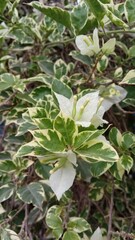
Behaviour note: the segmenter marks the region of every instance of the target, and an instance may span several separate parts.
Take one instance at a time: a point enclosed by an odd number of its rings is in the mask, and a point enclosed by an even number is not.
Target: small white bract
[[[82,55],[94,56],[93,55],[98,53],[100,51],[99,42],[98,34],[98,30],[96,27],[95,30],[93,32],[93,40],[89,35],[89,37],[85,35],[80,35],[76,37],[76,44],[78,48],[81,52]]]
[[[61,110],[61,113],[71,118],[75,121],[77,125],[80,125],[84,127],[88,127],[91,125],[95,126],[96,128],[104,123],[107,123],[107,121],[103,119],[104,113],[111,108],[113,104],[116,104],[120,102],[126,97],[127,93],[127,91],[123,88],[114,84],[109,90],[109,95],[103,98],[99,97],[99,93],[98,91],[89,93],[78,99],[77,100],[77,96],[73,96],[69,99],[62,95],[55,93],[55,95],[58,101],[60,110]]]
[[[76,154],[69,150],[69,151],[62,153],[61,154],[60,152],[61,158],[63,154],[64,161],[62,167],[59,168],[51,174],[49,181],[49,184],[52,189],[57,197],[58,200],[60,200],[60,199],[65,192],[73,185],[73,182],[75,178],[76,172],[75,167],[74,169],[73,165],[76,166],[76,160],[77,162]],[[57,163],[58,165],[60,164],[58,163]]]
[[[75,120],[76,124],[81,126],[86,127],[90,126],[91,122],[92,119],[95,114],[99,114],[97,113],[99,98],[99,92],[97,91],[95,92],[93,92],[89,93],[78,99],[77,100],[77,96],[73,96],[69,99],[62,95],[55,93],[56,97],[58,101],[61,112],[67,116]]]
[[[105,42],[101,48],[100,49],[98,33],[98,29],[96,27],[93,32],[93,38],[89,37],[85,35],[81,35],[77,36],[75,41],[77,46],[80,51],[82,55],[86,55],[91,56],[98,54],[101,51],[103,54],[108,55],[114,52],[115,45],[116,43],[116,39],[114,38],[109,39],[106,43]]]

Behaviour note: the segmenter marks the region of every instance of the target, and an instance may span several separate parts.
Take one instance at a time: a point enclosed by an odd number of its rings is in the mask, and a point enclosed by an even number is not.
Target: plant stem
[[[107,240],[111,240],[111,236],[112,232],[111,234],[112,228],[112,218],[113,212],[114,198],[114,183],[113,181],[112,186],[111,200],[110,203],[109,216],[108,231],[107,236]]]

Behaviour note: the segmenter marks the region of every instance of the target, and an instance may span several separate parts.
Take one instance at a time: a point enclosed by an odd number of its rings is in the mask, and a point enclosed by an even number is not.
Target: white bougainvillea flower
[[[60,153],[61,155],[61,157],[65,158],[65,160],[62,166],[52,173],[49,180],[49,184],[53,191],[57,197],[58,200],[60,200],[60,199],[65,192],[73,185],[73,182],[75,178],[76,172],[75,167],[74,169],[73,165],[76,166],[76,160],[77,162],[76,154],[70,150],[64,153]],[[57,164],[59,164],[58,162]]]
[[[61,112],[67,116],[75,120],[76,124],[81,126],[86,127],[90,126],[91,122],[91,120],[96,113],[97,112],[99,97],[99,92],[97,91],[95,92],[93,92],[89,93],[78,99],[77,100],[77,96],[73,96],[69,99],[62,95],[55,93],[55,95],[58,101]]]
[[[100,50],[99,41],[98,34],[98,30],[96,27],[93,32],[93,40],[89,35],[89,37],[85,35],[81,35],[77,36],[75,41],[78,48],[80,50],[82,55],[84,55],[93,56],[93,55],[98,53]]]
[[[109,90],[110,95],[109,96],[104,98],[102,104],[102,105],[106,112],[108,110],[113,106],[111,105],[116,104],[120,102],[126,97],[127,93],[127,91],[123,88],[117,85],[112,85],[112,86]]]
[[[93,38],[89,37],[85,35],[81,35],[77,36],[75,41],[77,46],[83,56],[84,55],[92,56],[99,53],[102,49],[102,53],[105,53],[103,54],[108,55],[114,52],[116,41],[116,39],[114,38],[109,39],[106,43],[105,42],[101,48],[100,49],[98,33],[98,29],[96,27],[93,32]]]

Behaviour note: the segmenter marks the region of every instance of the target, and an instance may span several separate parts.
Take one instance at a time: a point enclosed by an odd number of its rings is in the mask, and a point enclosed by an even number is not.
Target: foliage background
[[[42,12],[43,7],[39,8],[34,1],[11,1],[1,0],[0,5],[0,118],[0,232],[1,240],[36,239],[34,240],[57,239],[69,240],[74,239],[92,239],[92,234],[99,226],[102,230],[104,239],[135,239],[135,167],[134,163],[135,145],[134,137],[135,127],[135,42],[134,38],[135,34],[135,0],[115,1],[113,7],[107,7],[112,14],[108,23],[103,19],[108,13],[100,10],[101,3],[106,6],[111,1],[85,1],[90,8],[85,21],[79,11],[73,20],[71,26],[68,22],[68,14],[55,16],[57,7],[64,10],[68,13],[72,12],[77,3],[73,1],[44,1],[47,10]],[[63,92],[68,92],[68,85],[72,90],[74,94],[79,93],[83,90],[105,88],[112,83],[124,87],[127,91],[127,95],[123,102],[114,106],[105,113],[105,119],[112,125],[105,133],[106,137],[121,156],[127,155],[122,167],[114,164],[112,169],[104,172],[101,176],[102,163],[98,162],[98,167],[92,171],[92,166],[86,162],[80,163],[73,186],[63,196],[59,202],[47,183],[53,163],[49,165],[43,164],[36,156],[16,155],[21,146],[33,140],[30,130],[35,130],[35,123],[27,113],[27,109],[35,107],[43,108],[48,100],[54,97],[52,91],[57,92],[59,88]],[[115,53],[106,57],[105,61],[96,62],[96,58],[81,55],[75,44],[76,35],[85,34],[92,35],[95,26],[99,29],[100,44],[115,36],[116,40]],[[121,84],[126,74],[133,69],[133,76]],[[119,136],[123,142],[122,148],[118,141]],[[99,234],[95,240],[103,239]],[[36,115],[44,114],[42,110]],[[37,122],[40,126],[44,122]],[[26,152],[34,150],[30,148]],[[87,22],[86,26],[83,21]]]

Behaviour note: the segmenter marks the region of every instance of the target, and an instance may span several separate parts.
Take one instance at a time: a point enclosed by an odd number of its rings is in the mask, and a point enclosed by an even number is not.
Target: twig
[[[104,219],[107,224],[107,220],[105,215],[102,210],[96,202],[92,201],[91,201],[94,206],[95,204],[95,206],[98,210]]]
[[[117,103],[116,105],[119,110],[125,114],[135,114],[135,111],[127,111],[121,108],[121,106]]]
[[[114,183],[113,181],[112,186],[111,201],[110,202],[109,217],[108,231],[107,236],[107,240],[111,240],[111,236],[112,226],[112,218],[113,212],[114,198]]]
[[[88,77],[87,81],[88,83],[91,79],[91,82],[93,82],[92,79],[93,75],[95,72],[96,71],[98,62],[100,61],[103,55],[104,54],[99,54],[98,57],[97,57],[94,65],[89,76]]]
[[[25,205],[25,216],[23,221],[22,224],[20,231],[18,235],[18,236],[22,237],[24,234],[25,232],[25,238],[27,236],[28,230],[28,221],[27,223],[28,217],[28,207],[26,203]]]
[[[19,209],[11,218],[7,219],[2,223],[0,224],[0,228],[5,224],[12,222],[15,217],[20,213],[25,206],[25,204],[23,204]]]

